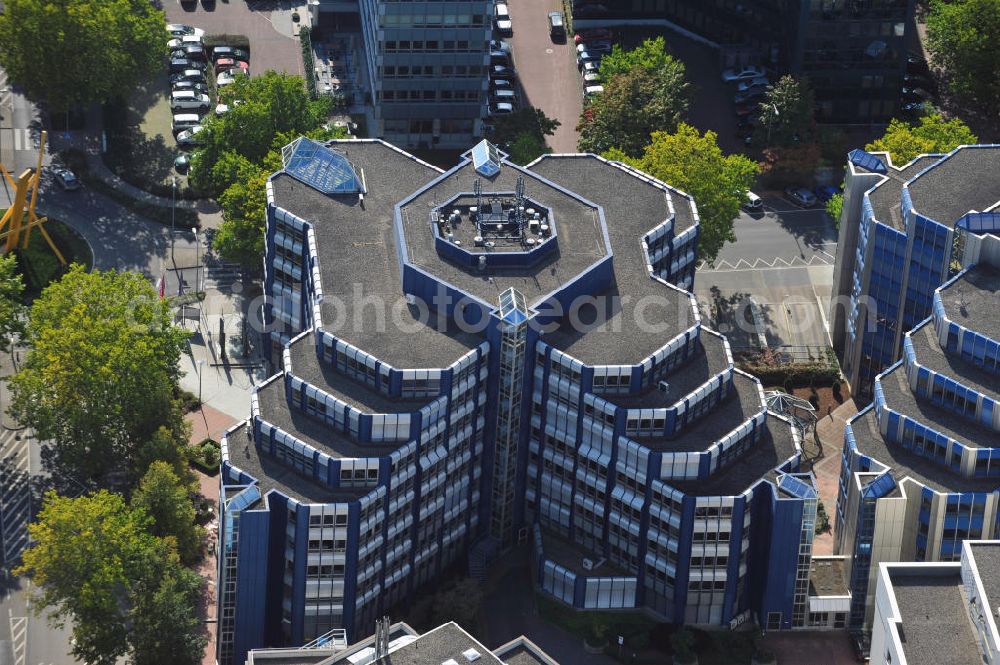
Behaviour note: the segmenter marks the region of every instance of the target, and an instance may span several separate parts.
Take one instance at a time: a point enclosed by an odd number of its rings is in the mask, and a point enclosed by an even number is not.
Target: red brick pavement
[[[825,533],[816,536],[813,545],[813,555],[833,555],[833,535],[835,527],[837,498],[839,487],[839,477],[843,444],[844,429],[847,421],[858,412],[853,400],[848,400],[829,415],[821,417],[816,426],[821,445],[821,457],[813,463],[812,470],[816,478],[819,494],[830,520],[831,529]]]
[[[219,441],[226,430],[238,422],[236,419],[209,406],[204,406],[186,415],[185,419],[191,424],[192,430],[190,441],[193,445],[209,437],[215,440]]]

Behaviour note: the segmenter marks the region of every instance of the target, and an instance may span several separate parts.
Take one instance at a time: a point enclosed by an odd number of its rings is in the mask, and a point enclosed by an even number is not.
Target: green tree
[[[825,207],[826,212],[830,215],[838,229],[839,229],[840,218],[843,206],[843,194],[839,193],[835,194],[826,202]]]
[[[699,259],[712,261],[725,243],[734,240],[733,223],[757,173],[758,165],[743,155],[724,156],[718,146],[715,133],[707,130],[702,136],[694,127],[681,123],[675,133],[655,132],[640,158],[629,159],[619,151],[611,151],[604,156],[614,159],[621,159],[693,197],[698,209],[700,220],[700,233],[698,241]]]
[[[140,85],[162,70],[167,41],[164,29],[164,13],[147,0],[7,0],[0,18],[0,65],[35,101],[46,101],[51,110],[59,111],[129,95]]]
[[[153,520],[152,533],[158,537],[172,539],[175,544],[181,560],[186,565],[190,565],[200,560],[205,532],[196,522],[196,511],[190,497],[192,483],[186,483],[176,474],[168,463],[163,461],[154,461],[141,480],[131,499],[131,507],[145,511]]]
[[[326,97],[316,100],[310,99],[302,77],[269,71],[260,76],[252,78],[240,77],[231,85],[224,88],[221,94],[222,101],[230,106],[228,112],[220,116],[206,116],[203,130],[199,135],[199,147],[193,152],[190,179],[192,186],[210,196],[218,196],[234,181],[221,176],[237,177],[241,171],[240,158],[250,163],[260,165],[273,147],[278,135],[289,136],[293,139],[303,134],[325,139],[326,134],[315,134],[329,118],[331,101]],[[215,171],[219,160],[227,160],[232,163],[224,166],[221,173]],[[342,131],[329,131],[329,136],[341,136]]]
[[[514,142],[510,144],[508,151],[509,159],[517,164],[526,165],[545,154],[553,152],[545,143],[543,139],[530,132],[525,132],[517,136]]]
[[[71,500],[49,492],[36,522],[28,526],[33,544],[23,553],[23,564],[15,573],[31,575],[36,587],[33,605],[36,612],[48,611],[48,619],[54,626],[72,625],[74,641],[71,654],[80,661],[98,665],[114,665],[121,657],[136,665],[169,662],[183,664],[199,662],[205,643],[197,618],[197,602],[201,583],[196,574],[183,568],[171,543],[151,534],[152,519],[143,511],[130,509],[120,495],[102,491]]]
[[[26,338],[31,350],[23,367],[11,380],[12,415],[35,430],[39,439],[51,442],[54,468],[80,480],[106,485],[129,472],[137,455],[161,427],[183,434],[184,426],[176,422],[180,413],[173,403],[178,375],[178,359],[188,333],[172,325],[169,303],[158,298],[148,280],[138,273],[89,272],[75,264],[63,278],[47,287],[33,304]]]
[[[765,97],[760,104],[760,118],[755,134],[755,143],[766,146],[784,146],[811,141],[814,122],[814,95],[807,79],[797,79],[790,75],[785,75],[769,88]]]
[[[937,112],[920,117],[916,125],[893,118],[882,137],[868,144],[865,149],[869,151],[883,151],[889,153],[893,163],[900,166],[925,153],[945,153],[961,145],[978,143],[978,137],[958,118],[946,120]]]
[[[628,73],[637,67],[649,72],[655,72],[674,67],[675,60],[667,53],[664,37],[660,36],[652,39],[648,39],[638,46],[630,50],[623,49],[620,44],[614,44],[611,53],[602,58],[600,68],[600,74],[604,80],[608,80],[617,75]]]
[[[972,100],[985,109],[994,109],[1000,102],[1000,51],[996,47],[996,37],[1000,32],[1000,0],[932,0],[927,20],[927,46],[933,56],[934,64],[946,71],[949,87],[953,92]]]
[[[685,80],[683,64],[666,54],[664,66],[652,71],[639,65],[605,80],[602,93],[585,106],[577,128],[580,133],[578,146],[581,151],[602,153],[614,147],[633,157],[639,156],[654,131],[674,131],[688,109],[688,86]]]
[[[17,257],[12,253],[0,257],[0,351],[9,351],[15,337],[20,337],[24,332],[24,314],[25,310],[22,300],[24,289],[24,283],[17,269]]]
[[[496,118],[493,122],[493,127],[488,136],[490,141],[506,150],[512,149],[513,144],[524,135],[531,135],[544,146],[546,136],[552,136],[561,123],[557,120],[548,118],[541,109],[533,107],[526,107],[507,115]]]

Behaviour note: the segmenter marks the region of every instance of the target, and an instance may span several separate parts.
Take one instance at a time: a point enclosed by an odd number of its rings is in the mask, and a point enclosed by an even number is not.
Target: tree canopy
[[[218,198],[223,214],[223,222],[213,241],[213,246],[224,257],[254,270],[258,270],[263,250],[267,178],[281,167],[280,148],[302,135],[321,140],[345,136],[344,129],[325,127],[331,108],[331,100],[327,97],[311,100],[302,77],[269,71],[262,76],[253,78],[240,77],[222,92],[222,101],[229,105],[229,111],[221,116],[206,116],[204,129],[198,136],[198,147],[192,155],[190,181],[193,187],[206,195]]]
[[[657,131],[673,131],[688,109],[688,84],[684,81],[684,64],[670,58],[670,64],[656,71],[636,67],[623,74],[618,74],[602,83],[605,91],[584,107],[578,127],[581,135],[577,146],[584,152],[603,152],[613,147],[633,157],[641,154],[643,147],[649,143],[651,134]]]
[[[196,522],[196,511],[190,499],[191,483],[186,483],[178,476],[166,461],[154,461],[149,467],[131,498],[131,507],[142,510],[152,518],[152,533],[158,537],[172,539],[182,562],[186,565],[190,565],[200,560],[204,531]]]
[[[996,47],[996,37],[1000,32],[1000,0],[932,0],[927,18],[927,46],[933,57],[934,64],[944,70],[951,90],[967,99],[972,100],[984,109],[991,109],[995,116],[995,110],[1000,101],[1000,51]]]
[[[641,157],[632,159],[617,150],[604,154],[611,159],[621,159],[693,197],[698,209],[700,220],[700,233],[698,241],[698,259],[712,261],[725,243],[734,240],[733,223],[757,172],[758,165],[743,155],[723,155],[716,141],[716,134],[708,130],[702,135],[693,127],[681,122],[675,133],[655,132],[650,144],[646,146]]]
[[[884,151],[889,153],[894,164],[898,166],[902,166],[921,154],[930,153],[945,153],[961,145],[978,143],[978,138],[961,119],[955,118],[947,120],[937,113],[932,113],[921,117],[915,124],[896,119],[892,120],[882,137],[868,144],[865,149],[869,151]]]
[[[13,416],[34,429],[39,439],[51,442],[56,470],[72,475],[77,481],[108,485],[116,477],[127,477],[134,467],[130,466],[162,427],[172,434],[178,446],[186,443],[186,429],[174,401],[180,353],[188,333],[172,325],[169,304],[159,298],[147,279],[139,273],[91,272],[76,264],[59,280],[46,288],[32,306],[26,337],[30,350],[22,369],[10,380]]]
[[[22,86],[29,97],[36,101],[46,101],[52,111],[66,111],[72,107],[105,101],[132,93],[135,88],[161,71],[167,50],[164,13],[146,0],[8,0],[0,17],[0,64],[12,80]]]
[[[650,72],[655,72],[672,67],[675,60],[667,53],[664,37],[660,36],[645,41],[633,49],[627,50],[623,49],[620,44],[614,44],[611,53],[601,59],[600,72],[603,79],[607,80],[617,75],[627,73],[637,68]]]
[[[17,257],[12,253],[0,257],[0,351],[7,352],[15,338],[24,333],[24,307],[22,300],[24,289],[24,283],[17,269]]]
[[[182,567],[171,543],[151,534],[152,519],[142,510],[128,508],[121,496],[102,491],[72,500],[49,492],[36,521],[28,526],[33,544],[23,553],[23,564],[15,573],[31,575],[36,585],[34,608],[38,613],[47,609],[50,622],[58,626],[70,623],[73,633],[72,655],[82,662],[98,665],[114,665],[122,657],[134,665],[171,662],[186,665],[200,662],[206,641],[197,617],[197,605],[202,583],[197,574]]]
[[[806,79],[797,79],[790,75],[784,75],[768,89],[766,95],[759,105],[760,117],[756,132],[755,141],[761,145],[771,147],[811,142],[814,122],[814,95],[810,85]]]
[[[493,122],[493,127],[488,136],[489,140],[508,152],[510,159],[517,164],[526,165],[541,155],[551,152],[545,141],[545,136],[551,136],[561,124],[558,120],[548,118],[541,109],[528,106],[508,115],[496,118]]]

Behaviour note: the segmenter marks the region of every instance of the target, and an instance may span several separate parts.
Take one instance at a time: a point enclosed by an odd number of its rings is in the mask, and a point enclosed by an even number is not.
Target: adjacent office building
[[[253,390],[250,418],[223,440],[219,599],[219,661],[239,664],[253,647],[300,645],[339,628],[348,642],[371,632],[374,621],[460,560],[479,578],[498,554],[530,540],[534,577],[541,590],[576,608],[646,608],[667,620],[698,624],[729,624],[758,619],[771,630],[808,624],[814,605],[810,599],[811,549],[817,499],[811,475],[799,473],[800,437],[789,421],[768,413],[759,381],[737,370],[726,339],[704,326],[691,293],[699,228],[697,206],[689,196],[629,167],[591,155],[547,156],[526,167],[517,166],[484,140],[445,173],[380,140],[339,141],[324,145],[302,138],[283,149],[284,166],[268,183],[263,340],[276,373]]]
[[[482,123],[487,107],[487,70],[490,63],[489,44],[492,34],[493,0],[450,0],[446,2],[415,2],[395,0],[313,0],[319,30],[335,31],[345,26],[361,30],[368,98],[372,113],[368,118],[367,135],[379,137],[400,146],[428,149],[461,149],[473,144],[473,137],[482,136]]]
[[[933,292],[932,315],[902,337],[903,358],[875,378],[872,403],[847,423],[837,506],[836,550],[847,557],[849,586],[852,596],[850,628],[865,633],[871,630],[880,563],[903,561],[932,562],[958,561],[965,540],[996,538],[1000,533],[1000,284],[1000,237],[968,234],[956,259],[968,267]]]
[[[708,42],[719,49],[722,65],[759,64],[779,72],[808,77],[816,93],[817,118],[820,122],[847,123],[885,122],[896,114],[906,61],[907,34],[914,12],[914,0],[744,0],[740,2],[705,2],[701,0],[574,0],[574,24],[577,28],[621,24],[662,24],[667,22]]]
[[[488,649],[452,621],[422,634],[404,623],[389,624],[387,618],[376,621],[376,634],[349,646],[338,644],[318,644],[303,648],[258,649],[248,653],[245,665],[362,665],[388,663],[395,665],[467,665],[472,662],[481,665],[560,665],[539,647],[525,637],[521,636],[493,650]]]
[[[1000,541],[973,541],[963,543],[960,561],[945,563],[904,563],[882,564],[879,572],[870,660],[871,665],[996,665],[1000,658]]]
[[[870,154],[860,150],[850,152],[834,276],[833,306],[831,313],[833,344],[856,399],[862,404],[871,400],[875,376],[901,357],[903,335],[931,314],[935,289],[969,262],[964,256],[967,243],[1000,230],[1000,183],[995,174],[1000,171],[1000,145],[961,146],[947,155],[923,155],[902,166],[894,166],[886,153]]]

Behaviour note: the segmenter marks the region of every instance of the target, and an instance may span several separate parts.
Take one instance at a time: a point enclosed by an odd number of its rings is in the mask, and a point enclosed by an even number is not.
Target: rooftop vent
[[[441,665],[459,665],[457,661],[454,659],[450,658],[442,662]]]
[[[593,561],[587,557],[582,560],[582,566],[585,570],[589,571],[593,570],[594,566]]]
[[[481,655],[477,650],[473,648],[469,648],[461,653],[468,662],[473,662],[480,659]]]
[[[668,382],[661,380],[658,385],[659,391],[665,395],[669,395],[670,391],[670,387]]]

